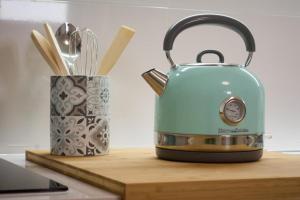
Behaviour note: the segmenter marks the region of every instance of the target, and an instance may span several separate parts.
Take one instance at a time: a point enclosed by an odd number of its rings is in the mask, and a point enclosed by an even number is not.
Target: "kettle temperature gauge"
[[[230,98],[223,101],[220,107],[220,115],[222,119],[226,124],[231,125],[236,125],[244,119],[246,112],[246,107],[244,101],[237,97],[230,97]]]

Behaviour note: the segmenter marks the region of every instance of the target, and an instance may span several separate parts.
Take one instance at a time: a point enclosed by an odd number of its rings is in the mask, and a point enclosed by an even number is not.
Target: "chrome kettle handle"
[[[249,52],[248,57],[244,65],[245,67],[250,64],[253,53],[255,50],[255,42],[253,36],[247,27],[243,24],[237,20],[227,16],[211,14],[204,14],[206,15],[199,14],[201,15],[196,15],[185,18],[181,20],[172,26],[167,32],[164,39],[163,48],[170,63],[172,67],[175,67],[176,65],[171,57],[170,52],[172,50],[174,41],[177,36],[184,30],[197,25],[206,24],[214,24],[226,27],[236,32],[243,38],[247,51]]]

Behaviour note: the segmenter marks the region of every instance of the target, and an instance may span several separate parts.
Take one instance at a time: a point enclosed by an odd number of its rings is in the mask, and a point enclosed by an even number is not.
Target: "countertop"
[[[114,200],[121,199],[121,197],[117,195],[107,191],[103,190],[70,177],[49,169],[25,160],[25,154],[0,154],[0,157],[18,165],[26,168],[34,172],[42,175],[49,178],[66,185],[69,187],[69,190],[65,192],[45,193],[37,193],[15,194],[5,194],[0,195],[0,200],[12,200],[16,199],[21,200],[61,200],[63,199],[68,200],[72,199],[73,200]],[[289,154],[300,154],[300,152],[283,152]]]
[[[95,185],[100,188],[104,188],[117,194],[121,195],[123,200],[171,200],[176,199],[187,200],[211,199],[234,200],[244,199],[251,200],[278,200],[287,199],[292,200],[299,199],[300,195],[300,173],[299,169],[300,163],[300,157],[297,155],[289,155],[285,153],[265,151],[262,159],[258,162],[240,163],[202,163],[174,162],[165,160],[157,159],[154,148],[124,148],[120,149],[111,149],[107,156],[85,157],[72,157],[52,156],[48,150],[30,150],[26,151],[26,159],[68,175],[91,184]]]
[[[117,200],[122,199],[117,195],[112,193],[98,188],[82,182],[49,169],[40,166],[31,162],[25,160],[25,154],[0,154],[0,158],[2,158],[32,171],[36,173],[52,179],[68,186],[69,190],[65,192],[39,193],[10,194],[0,194],[0,199],[3,200],[47,200],[107,200]]]

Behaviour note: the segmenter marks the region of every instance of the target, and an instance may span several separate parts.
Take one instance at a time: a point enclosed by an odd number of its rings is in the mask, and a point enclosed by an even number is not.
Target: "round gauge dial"
[[[232,97],[226,100],[222,103],[220,111],[221,117],[225,123],[229,124],[230,125],[235,125],[242,121],[244,118],[246,113],[246,109],[245,104],[242,100],[236,97]]]

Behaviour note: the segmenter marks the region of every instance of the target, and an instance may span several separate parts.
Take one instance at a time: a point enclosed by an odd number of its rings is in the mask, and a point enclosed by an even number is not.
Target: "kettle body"
[[[196,15],[184,19],[176,24],[168,31],[164,41],[164,49],[172,67],[170,71],[166,75],[154,69],[148,71],[143,74],[144,79],[147,81],[157,94],[155,102],[155,123],[156,153],[159,158],[170,160],[196,162],[242,162],[255,161],[261,158],[263,146],[265,100],[264,99],[264,89],[262,84],[259,79],[249,72],[246,67],[250,63],[255,47],[254,40],[251,33],[243,24],[232,18],[220,15]],[[238,32],[244,39],[249,55],[244,65],[227,64],[223,63],[224,57],[218,52],[220,63],[201,63],[201,57],[206,53],[216,53],[216,51],[211,51],[200,52],[199,63],[176,65],[170,55],[173,43],[177,35],[183,30],[192,26],[207,23],[219,24],[230,28]]]
[[[240,134],[246,135],[249,134],[262,134],[264,131],[264,92],[263,87],[259,80],[245,69],[233,66],[204,66],[199,68],[199,66],[182,66],[171,70],[169,74],[168,86],[162,96],[156,96],[155,121],[155,132],[186,133],[200,135],[211,135],[227,133],[235,135]],[[243,120],[239,123],[235,125],[226,122],[222,117],[222,104],[226,103],[231,98],[238,98],[244,102],[246,112]],[[236,130],[241,128],[241,132]]]

